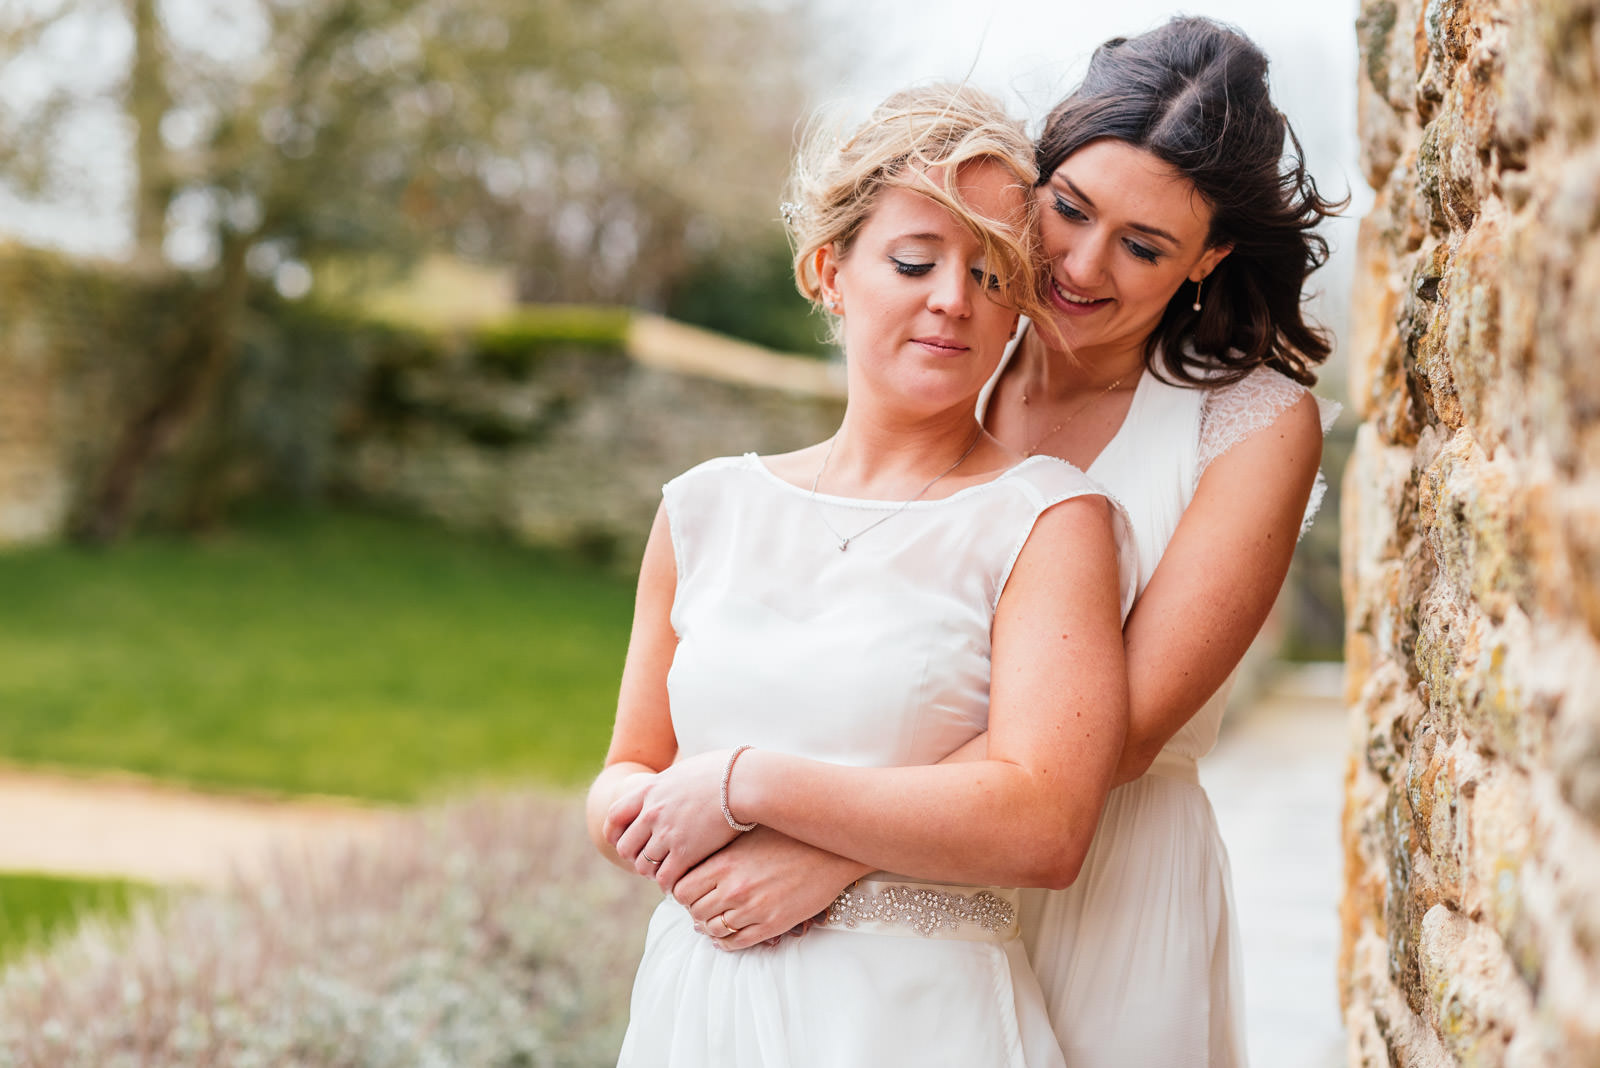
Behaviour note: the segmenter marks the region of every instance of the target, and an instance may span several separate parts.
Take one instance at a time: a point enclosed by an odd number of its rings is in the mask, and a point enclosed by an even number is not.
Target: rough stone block
[[[1370,316],[1360,327],[1357,383],[1365,420],[1347,475],[1343,541],[1354,713],[1344,829],[1347,870],[1341,981],[1353,1064],[1600,1065],[1600,579],[1600,111],[1600,0],[1429,0],[1424,4],[1367,0],[1361,18],[1364,160],[1382,191],[1363,232],[1363,269]]]
[[[1431,1019],[1446,1048],[1462,1065],[1496,1068],[1504,1063],[1505,1049],[1520,1022],[1531,1015],[1532,999],[1513,971],[1493,931],[1471,921],[1442,905],[1435,905],[1424,917],[1419,948],[1422,960],[1421,973],[1431,1001]]]
[[[1361,221],[1357,237],[1357,269],[1352,285],[1349,350],[1349,393],[1363,418],[1370,418],[1382,407],[1383,399],[1376,388],[1376,380],[1382,377],[1384,366],[1401,362],[1402,350],[1397,324],[1398,293],[1391,279],[1393,265],[1387,251],[1386,238],[1377,217],[1382,208],[1375,206],[1374,211]],[[1380,190],[1380,200],[1386,195]]]
[[[1503,437],[1506,414],[1500,401],[1505,368],[1500,354],[1499,319],[1506,246],[1503,230],[1506,216],[1503,202],[1496,196],[1485,201],[1478,218],[1455,249],[1446,286],[1450,298],[1444,312],[1445,321],[1443,347],[1459,403],[1462,422],[1472,427],[1483,448],[1492,456]]]

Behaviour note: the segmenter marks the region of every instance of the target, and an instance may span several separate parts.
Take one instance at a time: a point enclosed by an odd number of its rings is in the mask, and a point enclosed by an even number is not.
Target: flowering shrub
[[[138,908],[125,925],[86,924],[75,936],[0,973],[0,1064],[8,1068],[114,1068],[157,1065],[179,1068],[445,1068],[602,1065],[614,1063],[648,910],[658,898],[651,885],[615,870],[594,854],[572,803],[520,796],[481,799],[398,819],[387,835],[330,859],[282,858],[269,876],[216,895],[193,894]]]

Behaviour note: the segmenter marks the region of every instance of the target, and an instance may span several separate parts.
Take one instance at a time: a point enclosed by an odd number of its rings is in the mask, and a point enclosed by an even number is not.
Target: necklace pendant
[[[817,487],[839,437],[837,433],[831,441],[811,485],[810,498],[817,511],[817,515],[822,524],[838,543],[840,553],[847,551],[851,541],[886,522],[907,509],[913,503],[923,498],[934,485],[961,465],[976,449],[982,436],[982,427],[978,426],[964,452],[950,466],[927,482],[915,495],[898,503],[884,515],[847,537],[840,535],[827,518],[825,512],[817,498]]]

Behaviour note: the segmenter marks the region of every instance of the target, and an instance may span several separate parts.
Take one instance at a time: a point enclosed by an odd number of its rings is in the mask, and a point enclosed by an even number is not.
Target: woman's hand
[[[757,827],[697,865],[671,887],[673,897],[688,908],[697,925],[720,948],[731,951],[748,948],[782,936],[809,923],[869,867],[787,837],[766,827]]]
[[[615,835],[609,834],[607,820],[610,809],[628,798],[635,797],[655,778],[656,771],[633,764],[617,764],[605,768],[591,788],[586,807],[586,818],[591,838],[607,860],[625,869],[638,873],[636,864],[633,858],[623,856],[615,850]],[[655,873],[653,869],[643,874],[652,879]]]
[[[652,776],[630,778],[606,813],[604,835],[623,859],[632,863],[636,872],[651,877],[668,892],[686,872],[726,845],[739,833],[725,820],[721,805],[722,778],[731,750],[707,752],[681,761]]]

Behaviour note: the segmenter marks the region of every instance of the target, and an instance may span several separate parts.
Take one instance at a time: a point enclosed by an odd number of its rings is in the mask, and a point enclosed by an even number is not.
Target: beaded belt
[[[879,873],[865,877],[844,891],[826,910],[826,929],[925,938],[944,938],[1001,943],[1017,938],[1021,930],[1018,920],[1018,893],[1015,889],[910,881]]]

